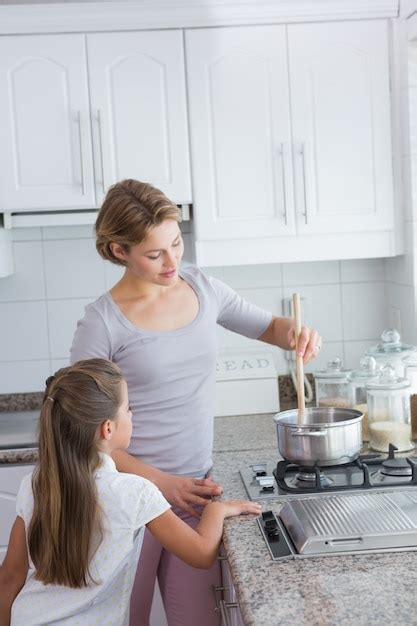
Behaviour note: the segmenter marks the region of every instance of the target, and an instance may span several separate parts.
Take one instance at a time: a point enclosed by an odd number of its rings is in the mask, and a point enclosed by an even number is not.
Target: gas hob
[[[263,462],[240,469],[241,477],[250,499],[259,501],[270,500],[284,501],[301,495],[313,497],[327,493],[393,489],[417,487],[417,457],[413,456],[403,458],[395,456],[395,447],[391,445],[388,455],[372,454],[361,455],[354,461],[345,465],[303,467],[281,459],[274,467]]]
[[[417,457],[400,458],[395,456],[395,448],[391,445],[388,456],[376,455],[362,455],[354,462],[344,465],[325,467],[302,467],[280,460],[274,468],[262,463],[241,469],[240,473],[250,499],[268,504],[276,510],[265,510],[257,521],[272,558],[278,560],[334,555],[417,550]]]

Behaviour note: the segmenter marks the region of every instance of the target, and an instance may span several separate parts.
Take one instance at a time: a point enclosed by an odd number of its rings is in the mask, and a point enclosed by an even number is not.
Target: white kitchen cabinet
[[[0,466],[0,564],[3,560],[6,553],[11,529],[16,517],[16,497],[23,477],[31,473],[34,467],[33,465],[9,465],[5,464]]]
[[[2,140],[0,144],[0,212],[45,210],[50,209],[93,208],[101,204],[104,193],[111,184],[121,179],[131,177],[153,183],[177,203],[191,203],[183,45],[182,34],[179,30],[119,33],[13,36],[0,38],[0,113],[2,121]]]
[[[30,36],[10,36],[0,38],[0,211],[5,211],[67,208],[95,206],[93,182],[93,159],[90,136],[89,103],[86,59],[83,35]]]
[[[215,28],[186,31],[186,59],[190,114],[190,124],[197,261],[203,265],[220,265],[269,262],[393,255],[393,201],[388,24],[385,20],[356,22]],[[346,233],[355,233],[358,237],[346,237]]]
[[[140,32],[88,34],[87,41],[93,134],[95,145],[94,153],[99,155],[95,179],[101,181],[96,190],[98,205],[102,202],[103,189],[123,178],[134,178],[151,183],[162,190],[177,203],[191,203],[191,191],[188,144],[183,39],[181,30]]]
[[[262,237],[267,233],[278,235],[295,234],[291,156],[291,134],[287,69],[286,26],[262,26],[258,27],[199,29],[186,31],[186,58],[190,113],[190,128],[193,172],[196,239],[226,239],[242,237]]]
[[[306,234],[393,229],[393,190],[388,29],[385,20],[328,24],[305,24],[291,25],[288,29],[289,63],[297,218],[297,232]]]

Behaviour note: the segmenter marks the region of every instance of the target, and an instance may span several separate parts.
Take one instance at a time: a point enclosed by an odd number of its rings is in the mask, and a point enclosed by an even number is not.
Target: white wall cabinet
[[[0,564],[3,560],[6,553],[11,529],[16,517],[16,497],[23,477],[31,473],[34,468],[34,465],[9,465],[5,464],[0,466]]]
[[[204,265],[323,259],[357,257],[354,239],[345,237],[346,232],[362,234],[357,243],[368,244],[360,255],[381,256],[393,254],[393,192],[388,25],[384,20],[358,22],[217,28],[186,31],[186,57],[189,98],[197,261]],[[336,236],[330,246],[328,234],[341,235],[340,246]]]
[[[84,37],[80,35],[50,35],[46,36],[14,36],[0,38],[0,117],[1,121],[0,160],[0,211],[47,209],[94,206],[93,159],[90,137],[89,102]]]
[[[120,33],[43,35],[0,37],[0,111],[3,135],[0,144],[0,210],[5,212],[94,207],[100,205],[105,191],[111,184],[123,178],[132,177],[153,183],[179,204],[191,202],[183,47],[182,34],[179,30]]]

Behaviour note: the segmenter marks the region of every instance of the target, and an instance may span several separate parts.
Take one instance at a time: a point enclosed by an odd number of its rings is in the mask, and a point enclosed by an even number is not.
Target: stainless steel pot
[[[297,425],[298,408],[278,413],[274,417],[277,428],[278,448],[282,457],[291,462],[306,466],[321,465],[321,466],[336,465],[350,462],[356,459],[362,446],[362,423],[363,414],[357,410],[345,408],[314,407],[306,409],[305,416],[305,422],[302,426]]]

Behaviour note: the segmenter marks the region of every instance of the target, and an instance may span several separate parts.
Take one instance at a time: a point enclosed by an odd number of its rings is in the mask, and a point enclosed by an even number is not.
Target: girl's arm
[[[208,502],[207,498],[220,495],[222,494],[222,488],[210,479],[197,479],[188,477],[172,475],[161,471],[154,467],[146,464],[123,450],[114,450],[112,455],[117,467],[120,472],[135,474],[146,478],[156,485],[171,504],[179,507],[187,512],[194,517],[199,517],[192,505],[201,506],[206,506]]]
[[[190,527],[170,510],[165,512],[147,524],[147,528],[163,547],[193,567],[206,569],[210,568],[216,558],[223,531],[223,523],[225,518],[245,513],[260,514],[262,507],[257,502],[235,501],[215,502],[208,503],[204,510],[199,524],[195,530]]]
[[[11,531],[8,547],[5,559],[0,567],[0,626],[10,626],[11,607],[15,599],[25,582],[28,570],[28,555],[27,551],[25,527],[23,519],[18,516],[15,521]]]

